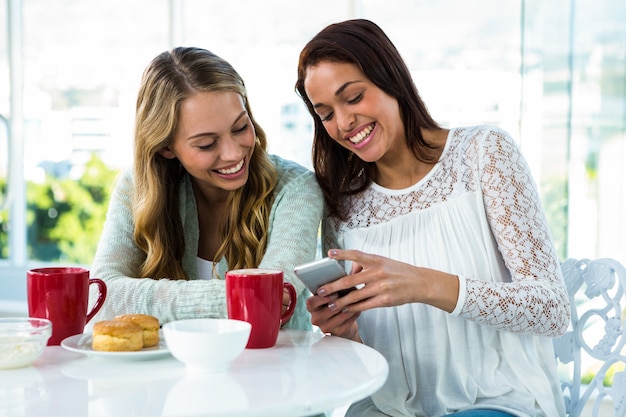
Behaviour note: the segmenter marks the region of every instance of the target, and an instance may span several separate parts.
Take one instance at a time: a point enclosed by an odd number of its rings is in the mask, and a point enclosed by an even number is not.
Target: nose
[[[356,122],[356,116],[352,112],[345,110],[336,110],[335,113],[337,120],[337,125],[341,131],[348,132],[355,128]]]
[[[228,136],[224,138],[225,140],[220,141],[220,158],[225,161],[239,161],[242,157],[245,152],[242,150],[242,146],[238,143],[237,139],[232,136]]]

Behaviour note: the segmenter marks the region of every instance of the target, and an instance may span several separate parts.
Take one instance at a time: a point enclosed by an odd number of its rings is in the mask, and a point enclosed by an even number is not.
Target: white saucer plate
[[[161,330],[159,344],[153,347],[144,348],[139,351],[111,352],[107,351],[97,351],[92,348],[92,334],[88,333],[71,336],[64,339],[61,343],[61,347],[67,350],[78,353],[84,354],[88,356],[108,359],[127,360],[147,360],[160,358],[171,355],[164,339]]]

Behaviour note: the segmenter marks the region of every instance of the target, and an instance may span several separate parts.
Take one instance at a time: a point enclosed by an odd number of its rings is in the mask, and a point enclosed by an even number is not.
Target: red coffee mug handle
[[[88,323],[93,317],[101,308],[106,298],[107,292],[107,288],[105,283],[101,279],[95,278],[89,278],[89,284],[96,284],[99,290],[99,294],[98,298],[96,302],[89,313],[87,314],[85,323]]]
[[[297,296],[295,288],[292,284],[288,282],[283,282],[283,288],[286,288],[289,294],[290,301],[285,312],[281,317],[281,325],[285,323],[290,319],[293,314],[295,310],[297,300]]]

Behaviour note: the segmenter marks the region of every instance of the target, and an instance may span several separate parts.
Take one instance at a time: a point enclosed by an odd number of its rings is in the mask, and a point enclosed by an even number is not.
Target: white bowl
[[[168,348],[173,356],[180,361],[186,364],[188,370],[192,371],[215,372],[221,372],[227,369],[230,363],[243,352],[250,336],[251,326],[248,322],[229,319],[190,319],[170,322],[163,325],[162,330]]]
[[[16,318],[0,318],[0,369],[10,369],[24,367],[33,363],[42,353],[52,333],[52,323],[46,319],[22,317]]]

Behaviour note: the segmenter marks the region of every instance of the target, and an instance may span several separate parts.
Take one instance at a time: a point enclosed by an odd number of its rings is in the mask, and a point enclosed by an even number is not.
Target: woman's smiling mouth
[[[356,145],[364,141],[370,134],[374,128],[376,123],[372,123],[357,134],[353,136],[348,138],[348,140],[352,143]]]
[[[241,170],[242,170],[245,162],[245,158],[240,161],[240,162],[233,166],[229,168],[220,169],[216,169],[215,172],[222,175],[231,175],[237,173]]]

